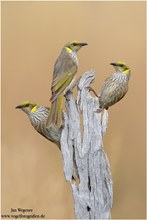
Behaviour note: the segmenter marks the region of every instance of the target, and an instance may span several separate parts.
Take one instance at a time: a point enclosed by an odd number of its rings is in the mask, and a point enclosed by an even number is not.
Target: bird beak
[[[114,63],[110,63],[110,65],[116,66],[118,64]]]
[[[85,46],[89,44],[86,43],[80,43],[81,46]]]
[[[23,106],[19,105],[14,108],[18,109],[16,108],[23,108],[21,107]]]

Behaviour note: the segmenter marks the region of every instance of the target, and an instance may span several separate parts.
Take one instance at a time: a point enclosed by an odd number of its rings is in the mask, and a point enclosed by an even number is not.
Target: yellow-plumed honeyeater
[[[103,109],[107,109],[119,101],[124,97],[128,90],[128,84],[130,77],[131,73],[131,69],[123,62],[119,62],[121,61],[114,63],[112,63],[110,64],[114,66],[116,72],[112,75],[106,79],[102,87],[101,87],[99,95],[98,94],[99,100],[99,108],[97,111],[97,112],[101,112]]]
[[[39,106],[35,103],[27,101],[25,102],[23,102],[17,106],[15,107],[20,109],[23,111],[27,114],[32,125],[38,133],[39,133],[52,142],[56,144],[59,148],[60,150],[60,141],[61,131],[59,128],[55,127],[48,128],[46,127],[46,123],[50,109],[47,107],[43,106]]]
[[[52,94],[51,98],[50,99],[51,103],[51,107],[49,115],[47,122],[47,126],[48,128],[53,126],[54,127],[60,128],[62,125],[62,113],[63,97],[65,93],[69,90],[73,82],[78,69],[78,64],[77,53],[80,48],[88,44],[77,41],[72,41],[65,44],[65,45],[62,50],[61,53],[57,59],[54,66],[53,79],[51,88]]]

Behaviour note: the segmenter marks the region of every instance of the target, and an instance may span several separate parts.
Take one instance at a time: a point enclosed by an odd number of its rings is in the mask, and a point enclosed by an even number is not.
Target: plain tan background
[[[104,138],[104,143],[107,154],[110,161],[113,181],[114,195],[114,199],[112,211],[112,218],[127,218],[145,218],[145,2],[2,2],[2,214],[9,214],[11,208],[32,208],[34,214],[43,214],[48,218],[74,218],[72,195],[69,184],[65,182],[62,167],[62,160],[61,155],[56,146],[37,133],[29,123],[27,116],[22,112],[15,109],[16,105],[25,100],[31,100],[36,102],[41,105],[50,105],[49,100],[51,94],[50,88],[54,63],[60,52],[63,46],[68,41],[74,39],[89,43],[89,45],[81,49],[78,54],[80,65],[78,76],[84,72],[93,68],[95,71],[95,80],[93,87],[97,93],[105,78],[114,72],[114,68],[108,64],[111,62],[120,60],[125,62],[132,68],[132,76],[130,82],[129,91],[125,98],[114,106],[109,109],[109,122],[106,136]]]

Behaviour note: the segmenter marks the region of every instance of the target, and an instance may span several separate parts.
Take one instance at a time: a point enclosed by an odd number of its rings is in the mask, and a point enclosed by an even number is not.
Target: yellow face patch
[[[66,50],[70,53],[74,52],[71,50],[73,49],[68,48],[70,47],[65,47]]]
[[[37,108],[37,105],[33,107],[31,111],[31,112],[35,112]]]
[[[124,74],[128,73],[130,70],[131,69],[127,69],[123,71]]]

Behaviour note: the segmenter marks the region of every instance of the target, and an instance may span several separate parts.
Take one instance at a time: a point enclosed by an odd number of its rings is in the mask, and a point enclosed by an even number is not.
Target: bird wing
[[[106,78],[106,80],[104,82],[103,86],[101,88],[100,93],[100,97],[102,93],[108,89],[109,91],[109,89],[113,90],[111,89],[115,90],[116,89],[117,83],[114,82],[117,80],[117,79],[112,76],[114,75],[109,76],[111,77]],[[113,89],[112,87],[113,84]]]
[[[51,89],[52,91],[52,96],[50,100],[51,101],[55,100],[58,96],[62,94],[66,88],[70,83],[74,77],[77,71],[78,66],[77,65],[77,64],[72,57],[66,50],[67,49],[63,49],[61,53],[54,66],[53,80]]]

